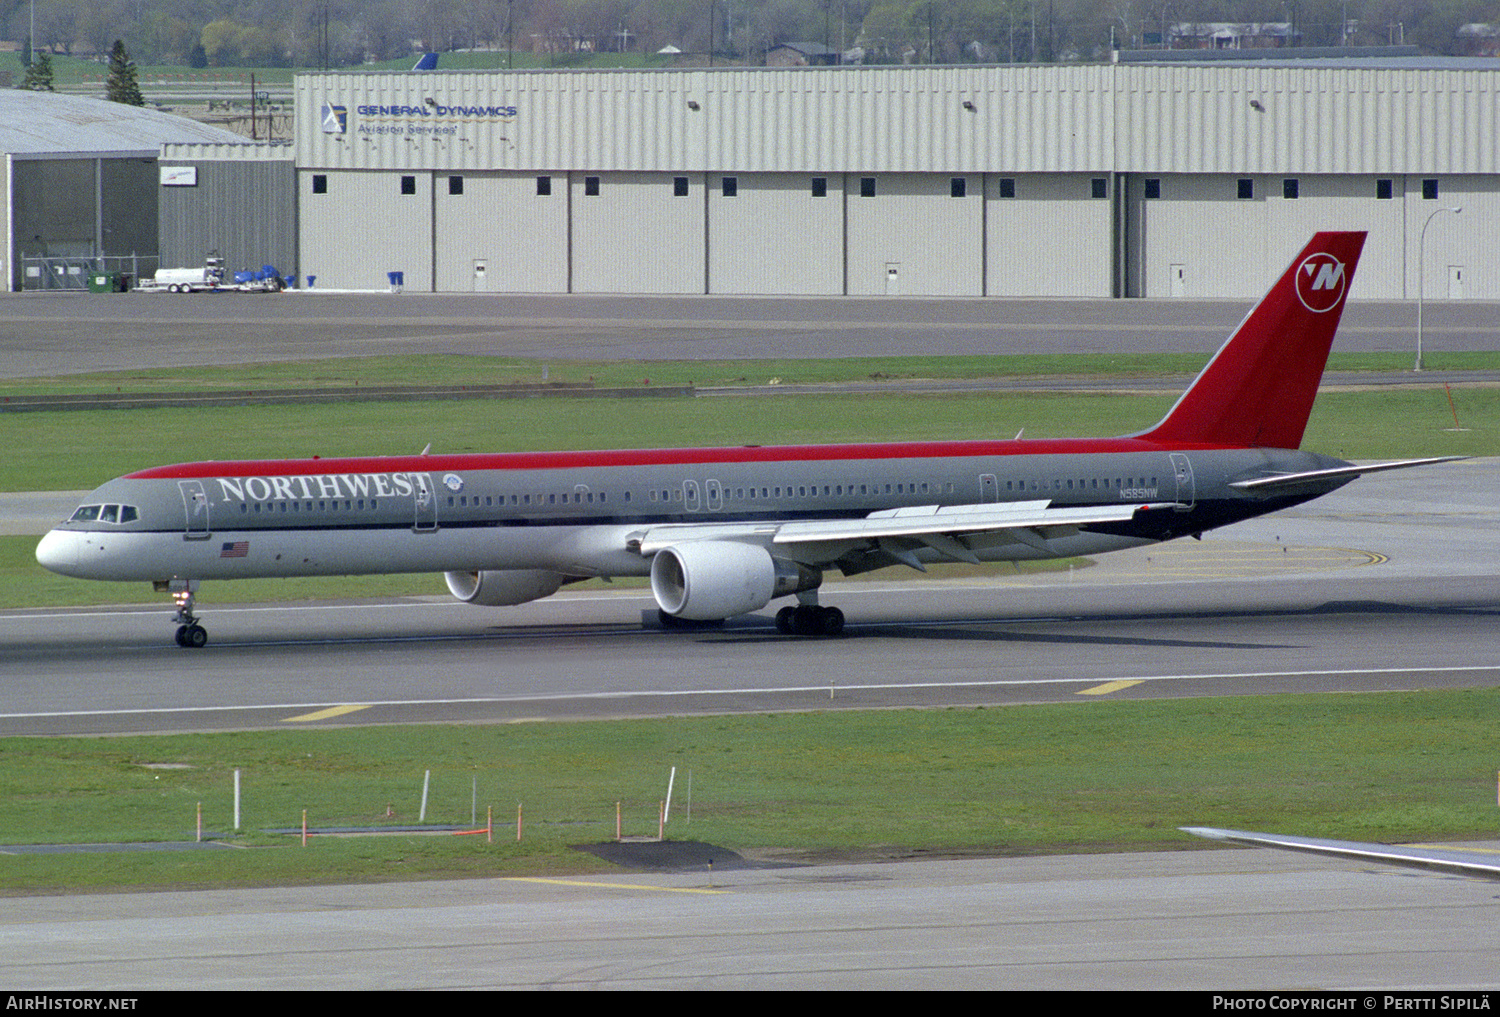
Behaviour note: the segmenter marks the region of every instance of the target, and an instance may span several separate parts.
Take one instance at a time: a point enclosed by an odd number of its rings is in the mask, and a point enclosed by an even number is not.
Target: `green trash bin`
[[[92,293],[100,293],[123,292],[123,276],[121,272],[93,272],[88,277],[88,290]]]

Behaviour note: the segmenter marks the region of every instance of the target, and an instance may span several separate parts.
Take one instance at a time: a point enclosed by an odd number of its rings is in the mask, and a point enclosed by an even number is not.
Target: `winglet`
[[[1299,447],[1366,236],[1364,232],[1319,232],[1295,258],[1280,279],[1255,306],[1162,421],[1139,437],[1174,444],[1201,442],[1246,447],[1294,449]]]

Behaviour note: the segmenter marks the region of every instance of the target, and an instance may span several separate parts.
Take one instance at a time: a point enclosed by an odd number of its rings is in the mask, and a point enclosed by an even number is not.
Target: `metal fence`
[[[21,258],[23,290],[88,290],[90,276],[99,273],[121,273],[128,278],[128,286],[132,287],[144,276],[154,276],[160,259],[154,255],[133,255],[127,256],[97,257],[25,257]]]

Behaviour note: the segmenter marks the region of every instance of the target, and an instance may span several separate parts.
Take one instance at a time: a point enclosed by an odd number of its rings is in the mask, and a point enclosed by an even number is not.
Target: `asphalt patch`
[[[574,849],[588,853],[606,861],[626,868],[659,871],[718,871],[775,868],[787,867],[787,863],[759,862],[746,859],[733,851],[701,842],[668,840],[664,841],[611,841],[597,844],[573,845]]]

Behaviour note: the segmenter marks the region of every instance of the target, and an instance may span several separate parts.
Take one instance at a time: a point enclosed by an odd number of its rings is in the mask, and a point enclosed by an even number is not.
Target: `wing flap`
[[[957,535],[999,531],[1045,529],[1056,527],[1074,528],[1092,524],[1129,521],[1141,510],[1171,508],[1170,503],[1154,504],[1131,503],[1118,505],[1052,509],[1049,502],[1033,502],[945,507],[931,506],[922,509],[873,514],[861,519],[797,521],[781,524],[772,542],[782,544],[828,541],[866,540],[897,537],[922,537],[926,535]]]
[[[1010,539],[1045,550],[1047,538],[1073,533],[1087,525],[1130,521],[1139,511],[1170,509],[1172,503],[1124,503],[1117,505],[1053,508],[1048,500],[959,506],[921,506],[876,512],[868,516],[848,519],[751,522],[666,524],[631,534],[627,545],[646,557],[668,546],[690,541],[725,540],[784,545],[822,544],[834,548],[881,543],[887,549],[900,546],[890,542],[903,540],[930,547],[957,560],[976,560],[962,537],[981,533],[1004,532]]]

